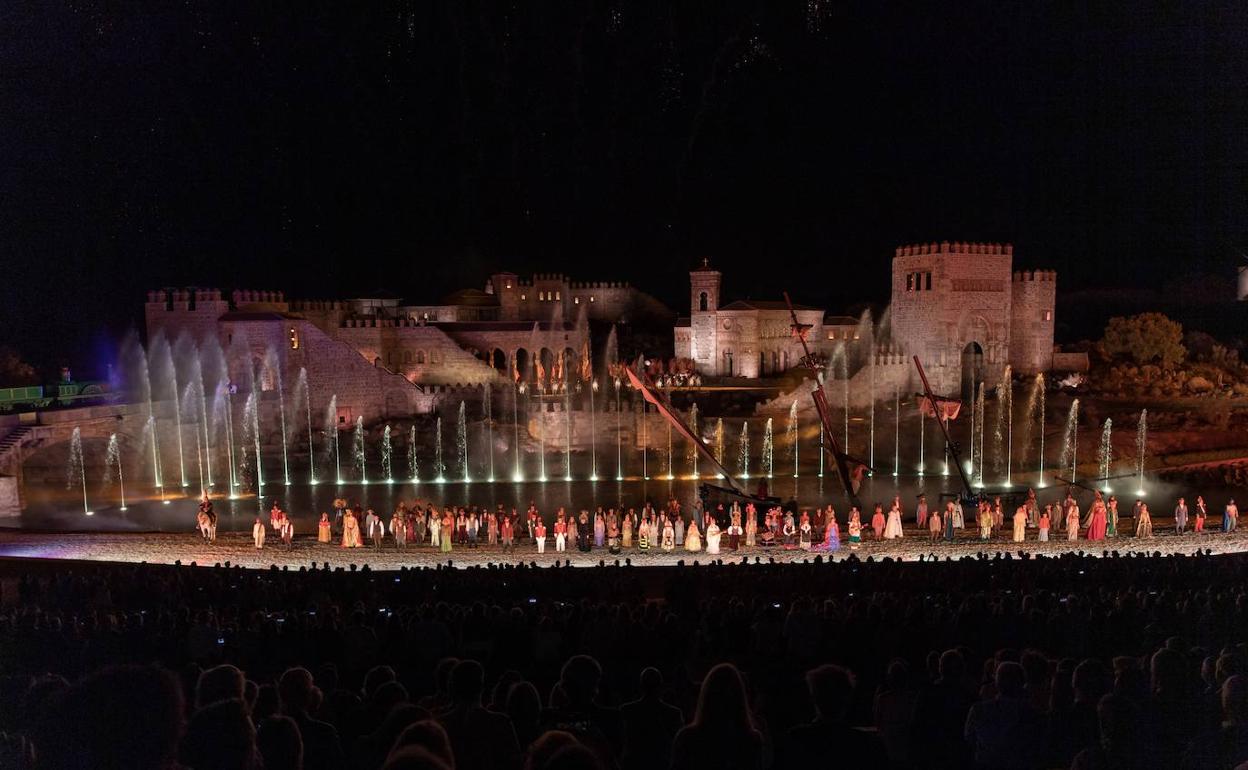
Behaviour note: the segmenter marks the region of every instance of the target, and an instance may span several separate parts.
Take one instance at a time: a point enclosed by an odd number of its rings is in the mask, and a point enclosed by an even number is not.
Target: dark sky
[[[0,258],[5,266],[0,338],[41,362],[63,359],[84,367],[96,342],[140,320],[144,290],[167,284],[286,289],[293,296],[335,296],[381,287],[423,301],[483,280],[495,269],[561,271],[580,279],[630,280],[675,305],[688,296],[686,270],[706,254],[726,270],[726,295],[774,298],[784,288],[832,310],[886,298],[891,248],[900,243],[943,239],[1013,241],[1021,264],[1059,269],[1059,288],[1158,286],[1172,270],[1232,274],[1248,241],[1248,4],[1241,2],[1036,3],[969,0],[935,3],[710,0],[686,3],[582,2],[254,2],[108,3],[13,2],[0,9]]]

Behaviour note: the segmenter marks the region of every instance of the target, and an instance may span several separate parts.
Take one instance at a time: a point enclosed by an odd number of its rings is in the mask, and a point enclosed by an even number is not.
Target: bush
[[[1168,370],[1184,360],[1187,352],[1183,344],[1183,330],[1181,325],[1160,313],[1144,313],[1129,317],[1115,317],[1110,319],[1101,342],[1102,349],[1110,356],[1125,356],[1140,364],[1155,363]]]

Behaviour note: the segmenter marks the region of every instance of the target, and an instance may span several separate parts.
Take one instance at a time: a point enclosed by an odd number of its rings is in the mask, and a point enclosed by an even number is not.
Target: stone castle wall
[[[159,332],[172,342],[184,331],[197,343],[218,336],[217,320],[230,309],[229,304],[217,289],[199,289],[195,288],[177,289],[168,288],[148,292],[145,308],[145,320],[149,341]]]
[[[1055,314],[1056,272],[1039,270],[1014,272],[1012,286],[1010,360],[1014,373],[1029,375],[1053,369],[1053,353]]]

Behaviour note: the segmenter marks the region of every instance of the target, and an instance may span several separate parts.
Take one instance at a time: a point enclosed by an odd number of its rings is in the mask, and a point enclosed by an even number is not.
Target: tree
[[[1102,349],[1110,356],[1128,356],[1138,364],[1157,363],[1164,368],[1172,368],[1184,360],[1187,352],[1183,344],[1183,330],[1181,324],[1160,313],[1143,313],[1129,317],[1115,317],[1110,319],[1101,342]]]
[[[20,386],[37,384],[39,379],[35,368],[23,359],[17,351],[7,346],[0,346],[0,387]]]

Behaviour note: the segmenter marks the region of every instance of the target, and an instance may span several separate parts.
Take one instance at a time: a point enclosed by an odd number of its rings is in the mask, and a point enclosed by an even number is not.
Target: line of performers
[[[468,507],[399,504],[388,519],[340,498],[334,501],[334,517],[322,512],[317,528],[317,540],[322,543],[339,542],[343,548],[429,546],[447,553],[456,548],[501,547],[504,552],[514,551],[519,540],[526,540],[543,554],[548,544],[556,552],[605,549],[612,553],[653,550],[717,553],[755,547],[829,552],[841,549],[841,529],[833,506],[797,512],[792,504],[771,507],[761,516],[753,503],[703,511],[699,500],[687,516],[675,498],[659,509],[648,502],[639,513],[633,508],[583,510],[574,515],[559,507],[549,526],[532,502],[524,515],[500,506],[494,511]],[[971,524],[984,542],[1005,534],[1018,543],[1028,539],[1028,530],[1035,530],[1038,542],[1049,542],[1051,535],[1064,530],[1068,542],[1084,538],[1095,541],[1117,536],[1153,537],[1152,517],[1147,504],[1137,498],[1130,514],[1131,526],[1119,514],[1117,497],[1097,493],[1085,515],[1069,490],[1063,502],[1040,505],[1031,489],[1007,523],[1000,497],[979,500]],[[848,547],[858,550],[866,534],[885,541],[905,537],[903,503],[895,496],[887,512],[877,503],[866,526],[857,507],[851,508],[846,527]],[[955,541],[968,522],[961,500],[946,500],[943,510],[929,507],[925,494],[918,497],[913,523],[932,540]],[[287,513],[274,503],[267,526],[258,516],[251,531],[256,548],[263,548],[270,527],[286,548],[293,548],[294,525]],[[1184,534],[1191,519],[1194,533],[1204,532],[1208,511],[1203,497],[1197,497],[1192,511],[1180,497],[1174,511],[1176,534]],[[216,515],[207,496],[201,502],[197,520],[204,541],[216,541]],[[1222,530],[1230,533],[1237,528],[1238,510],[1232,498],[1223,513]]]
[[[533,503],[523,516],[516,509],[485,511],[472,507],[413,506],[401,501],[387,522],[374,511],[336,499],[334,517],[322,512],[317,528],[317,541],[328,544],[338,542],[345,548],[430,546],[443,552],[485,546],[501,546],[504,552],[515,550],[518,540],[527,540],[542,554],[549,545],[554,552],[606,550],[615,554],[627,549],[719,553],[749,547],[834,551],[841,547],[841,531],[833,507],[798,513],[775,506],[760,517],[753,503],[703,512],[698,504],[690,516],[683,513],[679,502],[673,498],[662,510],[648,503],[640,511],[598,507],[593,513],[585,509],[574,515],[559,507],[549,527]],[[289,515],[274,503],[268,524],[257,516],[251,533],[256,549],[263,548],[270,527],[286,547],[293,547],[294,527]],[[862,541],[862,524],[855,508],[848,526],[850,547],[857,548]]]
[[[1153,536],[1152,516],[1147,503],[1137,497],[1130,515],[1133,526],[1127,526],[1126,517],[1120,517],[1117,498],[1111,494],[1107,500],[1099,490],[1094,492],[1094,500],[1085,515],[1070,490],[1062,502],[1039,505],[1035,491],[1029,490],[1024,503],[1017,507],[1009,522],[1011,539],[1015,542],[1025,542],[1029,528],[1037,530],[1037,541],[1048,542],[1052,531],[1064,531],[1068,541],[1076,541],[1081,538],[1096,541],[1120,535],[1148,538]],[[966,517],[961,501],[956,498],[946,501],[943,512],[938,508],[929,508],[925,495],[919,495],[915,513],[915,522],[920,531],[928,532],[930,540],[955,541],[958,530],[966,528]],[[991,540],[995,533],[1003,532],[1007,524],[1000,496],[978,501],[973,522],[981,541]],[[894,497],[887,515],[879,503],[875,507],[871,521],[871,529],[877,541],[904,537],[903,514],[900,497]],[[1204,533],[1208,511],[1203,497],[1197,496],[1193,510],[1189,510],[1185,497],[1179,497],[1173,513],[1176,535],[1186,534],[1190,518],[1193,533]],[[1233,497],[1224,509],[1221,530],[1228,533],[1237,530],[1238,510]]]

